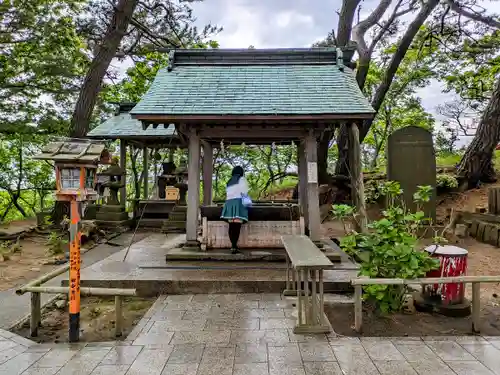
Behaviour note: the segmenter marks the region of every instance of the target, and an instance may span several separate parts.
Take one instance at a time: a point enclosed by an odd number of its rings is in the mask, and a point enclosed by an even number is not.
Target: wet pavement
[[[425,375],[430,374],[449,375],[500,375],[500,337],[462,336],[439,337],[361,338],[339,337],[333,333],[326,335],[293,335],[294,316],[293,299],[284,299],[278,294],[258,294],[204,295],[162,295],[124,341],[83,344],[37,344],[6,331],[0,330],[0,375],[106,375],[288,375]]]

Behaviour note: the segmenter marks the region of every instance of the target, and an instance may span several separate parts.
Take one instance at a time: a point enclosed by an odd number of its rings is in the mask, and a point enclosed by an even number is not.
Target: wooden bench
[[[286,251],[286,288],[284,295],[292,296],[297,295],[297,307],[298,313],[297,324],[294,329],[294,333],[300,334],[309,333],[327,333],[332,331],[331,325],[324,312],[323,270],[333,269],[334,265],[325,255],[307,236],[301,235],[283,235],[281,239]]]

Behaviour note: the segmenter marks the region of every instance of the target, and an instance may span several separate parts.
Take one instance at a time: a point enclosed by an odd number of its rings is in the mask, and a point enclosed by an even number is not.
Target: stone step
[[[176,212],[172,211],[169,215],[168,220],[171,221],[186,221],[186,213],[182,212]]]
[[[96,220],[103,221],[119,221],[128,220],[129,218],[128,213],[126,212],[106,212],[98,211],[96,214]]]
[[[110,205],[104,204],[106,205],[100,205],[96,206],[98,212],[123,212],[125,211],[125,207],[120,205]]]
[[[146,218],[142,218],[141,220],[140,218],[139,224],[138,226],[142,228],[162,228],[162,227],[166,221],[165,219]]]
[[[114,221],[104,220],[95,220],[95,224],[100,228],[105,229],[109,228],[112,229],[119,229],[121,228],[126,229],[130,228],[131,224],[131,220],[127,219],[127,220]]]

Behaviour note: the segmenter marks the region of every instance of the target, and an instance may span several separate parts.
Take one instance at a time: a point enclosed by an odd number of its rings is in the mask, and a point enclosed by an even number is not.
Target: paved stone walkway
[[[231,295],[197,295],[161,296],[124,341],[72,345],[66,344],[37,344],[0,329],[0,375],[199,375],[437,375],[500,375],[500,337],[464,336],[460,337],[390,338],[352,338],[330,335],[296,335],[292,333],[294,311],[291,300],[283,300],[278,294],[235,294]]]
[[[30,293],[19,296],[15,294],[16,287],[5,291],[0,291],[0,328],[4,329],[8,329],[30,313]],[[124,246],[113,246],[106,244],[101,244],[91,249],[82,255],[82,267],[88,267],[120,251],[129,244],[132,239],[136,242],[142,240],[151,234],[139,232],[133,237],[133,233],[127,232],[110,241],[117,244],[121,244]],[[61,286],[61,281],[68,276],[64,274],[55,278],[44,284],[48,286]],[[42,304],[46,303],[55,295],[47,294],[42,294]]]

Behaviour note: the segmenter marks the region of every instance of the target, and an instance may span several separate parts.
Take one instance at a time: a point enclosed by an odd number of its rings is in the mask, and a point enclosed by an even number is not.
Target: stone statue
[[[177,183],[177,179],[175,174],[176,166],[173,162],[167,162],[162,164],[162,170],[163,168],[162,174],[158,177],[157,181],[158,187],[158,195],[160,199],[166,199],[166,186],[173,186]]]
[[[118,160],[114,157],[111,164],[111,166],[100,174],[103,176],[109,176],[109,181],[103,182],[102,186],[109,189],[109,196],[107,200],[106,204],[111,205],[120,205],[118,197],[118,191],[125,186],[125,173],[122,168],[118,164]]]
[[[182,205],[186,205],[186,197],[188,188],[187,179],[188,174],[187,169],[187,167],[184,162],[176,171],[177,179],[178,181],[174,186],[179,189],[179,204]]]

